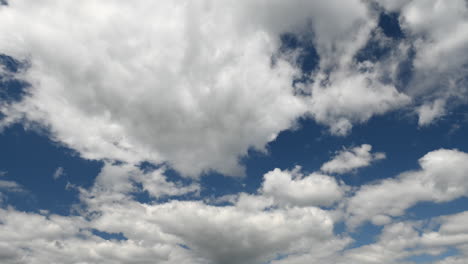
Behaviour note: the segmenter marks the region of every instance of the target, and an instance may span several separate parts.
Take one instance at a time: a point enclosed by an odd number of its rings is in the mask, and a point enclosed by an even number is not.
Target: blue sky
[[[196,1],[143,1],[133,4],[117,0],[95,2],[11,0],[0,6],[0,200],[0,263],[77,263],[298,264],[303,263],[392,264],[406,263],[458,264],[468,262],[468,122],[468,3],[462,0],[340,1]]]

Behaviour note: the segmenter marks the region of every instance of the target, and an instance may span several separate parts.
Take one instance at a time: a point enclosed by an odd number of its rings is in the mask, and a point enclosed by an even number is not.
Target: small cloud
[[[369,166],[373,162],[377,160],[385,159],[386,157],[385,153],[378,152],[376,153],[371,153],[372,146],[368,144],[363,144],[363,145],[349,149],[345,149],[338,152],[336,156],[331,160],[323,164],[321,168],[322,171],[328,173],[334,173],[341,174],[349,172],[359,168]]]
[[[6,175],[8,173],[5,171],[0,171],[0,177],[2,177]]]
[[[437,99],[431,104],[425,104],[419,107],[416,111],[419,115],[418,124],[420,127],[429,125],[430,124],[435,120],[441,117],[446,114],[445,111],[445,106],[446,102],[445,101],[441,99]]]
[[[14,181],[0,180],[0,191],[13,192],[17,192],[17,193],[21,192],[25,192],[24,188],[22,186],[15,182]]]
[[[62,167],[58,167],[55,171],[53,175],[53,177],[55,180],[59,178],[64,175],[65,175],[64,169]]]

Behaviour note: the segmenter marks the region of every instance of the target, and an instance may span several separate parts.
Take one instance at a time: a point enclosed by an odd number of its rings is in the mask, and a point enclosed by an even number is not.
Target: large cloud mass
[[[167,162],[184,175],[194,176],[213,170],[229,175],[243,175],[243,169],[238,163],[239,157],[245,155],[250,147],[260,150],[280,132],[293,126],[297,118],[307,114],[330,127],[332,133],[345,135],[356,122],[364,122],[376,114],[381,114],[409,103],[409,98],[396,90],[393,84],[383,84],[376,73],[361,70],[354,60],[355,53],[367,43],[370,31],[376,26],[376,18],[365,3],[358,1],[246,1],[140,1],[136,4],[125,1],[59,1],[36,1],[16,0],[0,7],[0,53],[12,56],[28,65],[15,76],[31,85],[26,96],[20,103],[0,105],[4,116],[2,127],[19,120],[37,123],[48,128],[53,139],[77,150],[83,157],[93,159],[115,159],[133,163],[147,160],[158,163]],[[297,49],[282,53],[280,35],[289,31],[314,44],[320,58],[317,70],[310,73],[315,82],[293,85],[293,81],[303,75],[301,68],[295,62],[300,53]]]

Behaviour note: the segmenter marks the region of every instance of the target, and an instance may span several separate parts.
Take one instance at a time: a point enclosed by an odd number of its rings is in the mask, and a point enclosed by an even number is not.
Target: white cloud
[[[308,116],[329,127],[331,134],[346,135],[354,125],[365,122],[374,116],[410,105],[419,114],[419,126],[427,125],[446,113],[449,98],[466,98],[467,27],[465,2],[459,1],[379,1],[386,9],[401,11],[400,21],[407,39],[397,45],[376,30],[377,15],[362,1],[301,1],[183,1],[84,1],[17,0],[0,8],[0,52],[28,62],[31,67],[13,76],[31,84],[26,97],[19,103],[0,103],[0,111],[7,116],[0,121],[0,129],[20,120],[26,126],[37,123],[50,130],[51,139],[77,150],[85,159],[103,159],[106,163],[90,189],[79,188],[81,203],[76,208],[80,216],[61,216],[19,212],[13,209],[0,209],[0,259],[7,263],[176,263],[180,264],[247,263],[392,263],[416,253],[406,249],[417,246],[426,247],[419,252],[437,253],[442,248],[454,245],[464,251],[467,235],[461,223],[466,220],[464,215],[442,218],[440,229],[418,233],[419,223],[392,223],[394,217],[403,215],[406,209],[421,201],[445,202],[467,195],[468,153],[442,149],[428,153],[420,159],[421,170],[406,172],[395,178],[363,186],[339,204],[350,188],[332,177],[317,172],[305,175],[296,170],[274,170],[267,173],[256,194],[239,193],[207,201],[176,201],[176,197],[197,198],[202,188],[195,179],[186,184],[166,177],[164,165],[152,171],[144,171],[135,165],[144,160],[173,167],[185,176],[195,176],[214,170],[226,175],[243,175],[243,168],[237,161],[252,148],[262,151],[280,132],[293,126],[299,117]],[[306,95],[297,95],[291,81],[302,74],[294,62],[296,52],[279,55],[280,33],[291,32],[312,42],[320,57],[319,68],[308,77],[315,81],[301,86]],[[325,173],[343,173],[355,170],[385,157],[384,153],[371,153],[371,145],[342,150],[320,169]],[[367,221],[385,227],[377,243],[354,249],[345,249],[353,240],[345,234],[334,235],[335,223],[342,220],[352,229]],[[373,31],[380,40],[397,47],[390,58],[379,62],[357,62],[355,56],[368,42]],[[413,78],[408,87],[395,87],[398,64],[407,57],[414,47]],[[92,229],[110,233],[122,233],[128,240],[106,240],[92,233]],[[154,201],[147,203],[136,202],[132,194],[146,191]],[[16,182],[1,180],[0,190],[22,190]],[[443,261],[457,263],[461,258],[453,257]],[[53,178],[59,178],[64,169],[58,168]],[[334,208],[325,211],[317,206]],[[166,197],[168,202],[156,203]]]
[[[81,216],[57,216],[44,211],[40,214],[19,212],[13,209],[0,209],[0,255],[5,263],[16,263],[21,260],[27,263],[59,262],[64,264],[85,262],[90,263],[173,263],[200,264],[223,263],[265,263],[269,261],[276,264],[334,263],[339,264],[403,263],[402,259],[420,254],[440,255],[449,247],[456,247],[463,251],[468,241],[468,230],[465,225],[467,213],[437,218],[430,221],[390,223],[392,215],[386,202],[402,207],[402,194],[387,188],[390,181],[398,183],[400,189],[408,188],[416,191],[417,184],[423,184],[429,198],[418,195],[417,199],[432,201],[446,201],[466,193],[464,167],[468,154],[453,150],[438,150],[429,153],[420,159],[421,170],[404,173],[397,178],[361,188],[351,199],[347,210],[357,214],[344,219],[352,224],[363,208],[369,220],[384,227],[376,242],[356,248],[347,248],[353,240],[345,233],[337,236],[333,231],[340,218],[341,205],[331,210],[319,209],[316,205],[329,206],[335,201],[341,199],[347,187],[337,183],[332,177],[318,174],[302,175],[299,167],[291,171],[274,170],[264,175],[264,181],[257,194],[242,194],[224,199],[231,205],[218,206],[206,204],[202,201],[183,201],[171,200],[161,203],[140,203],[131,198],[131,192],[144,190],[133,182],[145,185],[142,179],[149,178],[149,186],[157,188],[153,193],[154,197],[177,195],[190,192],[186,185],[173,184],[165,179],[163,167],[150,172],[143,172],[135,166],[126,164],[105,164],[93,187],[88,190],[81,189]],[[379,196],[367,197],[367,201],[378,201],[378,211],[371,211],[368,202],[352,208],[369,190],[379,186]],[[94,229],[111,234],[122,234],[126,240],[106,240],[91,232]],[[411,192],[403,192],[408,201],[412,199]],[[459,257],[452,257],[445,262],[458,261]],[[394,200],[392,195],[400,197]]]
[[[385,153],[380,152],[372,153],[371,154],[372,146],[368,144],[363,144],[360,146],[349,149],[340,150],[335,157],[331,160],[325,163],[321,166],[321,170],[328,173],[336,173],[340,174],[349,172],[359,168],[369,166],[372,162],[383,159],[386,157]]]
[[[310,103],[310,111],[312,116],[319,122],[328,125],[332,134],[339,135],[345,135],[349,133],[354,123],[363,123],[375,115],[382,114],[392,110],[400,108],[410,103],[410,98],[404,94],[399,92],[393,85],[384,84],[378,81],[378,75],[375,73],[361,73],[356,69],[333,73],[331,76],[318,76],[318,79],[312,87],[312,95]],[[325,81],[325,85],[321,84]]]
[[[188,1],[144,1],[131,5],[124,1],[81,1],[79,5],[72,1],[63,1],[59,4],[44,0],[32,4],[25,0],[17,0],[0,9],[0,30],[4,33],[0,41],[0,52],[28,61],[30,66],[27,71],[18,73],[16,77],[30,83],[29,95],[20,103],[0,106],[6,117],[1,122],[2,128],[17,120],[37,122],[50,129],[52,139],[77,150],[86,159],[115,159],[133,163],[147,160],[158,163],[167,162],[184,175],[195,176],[213,170],[229,175],[243,175],[243,168],[238,163],[238,158],[246,154],[249,148],[261,150],[283,130],[290,128],[299,117],[308,114],[321,123],[330,126],[332,133],[342,135],[348,133],[354,123],[364,122],[376,114],[382,114],[406,104],[411,100],[392,86],[381,82],[377,73],[362,72],[353,59],[357,51],[365,45],[376,22],[365,3],[358,1],[270,1],[237,1],[230,3],[215,1],[192,2]],[[295,95],[292,80],[301,73],[286,54],[278,57],[273,67],[270,59],[278,52],[280,33],[292,32],[302,36],[304,31],[313,33],[313,41],[320,57],[320,69],[314,76],[315,82],[304,87],[312,92],[312,97]]]
[[[423,98],[422,106],[416,110],[419,115],[419,124],[424,125],[428,124],[444,113],[446,108],[462,103],[466,103],[468,98],[468,85],[466,78],[468,71],[466,64],[468,60],[468,7],[465,0],[444,1],[440,0],[419,0],[410,2],[402,8],[400,21],[405,32],[413,41],[416,52],[416,56],[413,65],[413,77],[407,91],[413,97]],[[451,104],[447,104],[450,99]]]
[[[83,1],[78,7],[74,1],[66,1],[60,4],[44,1],[32,5],[27,1],[16,1],[1,10],[2,32],[9,32],[0,40],[0,51],[21,59],[29,58],[31,67],[22,77],[33,85],[30,91],[31,95],[9,111],[25,112],[27,119],[49,125],[55,139],[79,151],[84,157],[93,159],[110,158],[136,162],[146,159],[157,162],[167,161],[183,174],[195,176],[201,172],[212,169],[231,175],[243,175],[243,170],[237,163],[238,155],[245,155],[249,147],[261,149],[281,131],[290,127],[296,118],[305,112],[305,106],[299,98],[294,96],[291,81],[297,70],[281,59],[271,67],[271,56],[277,51],[279,43],[278,36],[262,27],[259,21],[247,20],[243,11],[248,4],[244,2],[235,3],[170,1],[153,3],[146,1],[131,6],[125,1]],[[45,13],[36,12],[40,5]],[[15,45],[10,45],[15,38]]]
[[[440,258],[446,252],[451,248],[455,248],[459,250],[460,254],[454,256],[450,256],[434,263],[440,264],[459,263],[463,263],[468,256],[468,231],[466,224],[468,213],[463,212],[458,214],[443,216],[427,220],[417,221],[405,221],[391,224],[384,227],[381,234],[377,238],[375,243],[350,250],[344,253],[343,258],[347,261],[342,263],[408,263],[403,260],[409,256],[430,255]]]
[[[96,178],[94,186],[89,190],[82,190],[82,197],[94,197],[91,201],[98,204],[104,204],[108,202],[121,199],[126,200],[130,199],[129,194],[141,192],[148,192],[149,196],[156,199],[166,197],[178,196],[191,194],[197,196],[200,190],[200,185],[196,182],[191,182],[186,184],[173,180],[169,180],[164,174],[167,168],[163,167],[150,171],[146,172],[131,164],[116,164],[106,163]]]
[[[260,189],[260,192],[267,197],[272,197],[277,204],[284,205],[317,206],[330,206],[339,200],[344,196],[345,187],[340,185],[333,177],[328,176],[315,173],[308,175],[304,175],[299,172],[300,168],[297,168],[292,171],[284,171],[277,169],[271,171],[264,175],[264,180]]]
[[[65,172],[63,168],[62,167],[58,167],[55,171],[53,175],[53,177],[55,180],[63,176],[64,174],[65,176]]]
[[[357,192],[347,201],[348,225],[354,227],[360,224],[364,221],[371,220],[374,222],[381,222],[374,217],[381,218],[399,216],[403,215],[406,209],[421,201],[446,202],[464,196],[468,193],[468,173],[468,154],[457,150],[440,149],[428,153],[418,160],[422,169],[414,171],[409,171],[401,174],[396,178],[384,180],[378,183],[361,186]]]
[[[181,238],[192,248],[215,263],[261,263],[269,259],[273,259],[277,254],[305,250],[321,242],[333,237],[333,222],[326,212],[316,208],[301,208],[281,209],[266,211],[241,211],[233,207],[211,207],[191,202],[174,202],[152,208],[151,213],[154,217],[155,221],[159,222],[163,231],[171,233]],[[200,231],[205,235],[200,237]]]
[[[439,99],[438,99],[434,101],[434,102],[422,105],[416,110],[419,116],[418,122],[419,126],[423,126],[427,125],[431,123],[436,119],[444,115],[446,110],[445,109],[445,100]]]
[[[333,236],[333,222],[327,212],[314,207],[302,208],[279,209],[267,211],[246,211],[232,206],[224,207],[209,206],[199,202],[185,202],[175,201],[157,205],[148,205],[125,201],[115,201],[100,208],[99,213],[88,218],[71,216],[43,215],[0,209],[1,228],[0,253],[3,263],[17,263],[21,261],[34,264],[46,262],[75,263],[175,263],[261,263],[276,258],[277,254],[288,254],[307,251],[311,248],[329,249],[332,243],[337,251],[346,244],[346,239],[340,243],[340,239]],[[128,239],[124,240],[105,240],[90,231],[94,228],[109,233],[121,232]],[[191,248],[186,249],[179,245]]]

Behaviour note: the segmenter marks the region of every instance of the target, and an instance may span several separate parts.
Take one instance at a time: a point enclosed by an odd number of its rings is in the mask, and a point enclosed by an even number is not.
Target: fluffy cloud
[[[134,163],[147,160],[157,163],[166,162],[185,175],[194,176],[213,170],[229,175],[243,175],[243,168],[237,162],[251,147],[260,150],[280,132],[291,127],[297,118],[307,114],[330,128],[332,133],[342,135],[348,133],[354,123],[364,122],[376,114],[381,114],[406,104],[411,100],[390,84],[384,84],[376,73],[361,70],[352,58],[365,45],[376,22],[367,5],[360,1],[273,1],[236,1],[232,3],[205,1],[194,3],[187,1],[160,1],[153,3],[145,1],[130,5],[124,1],[83,1],[78,5],[72,1],[56,2],[18,0],[0,8],[0,31],[4,34],[0,40],[0,53],[7,54],[25,62],[29,67],[16,73],[15,77],[31,84],[26,97],[20,103],[0,105],[0,109],[5,116],[0,125],[5,126],[19,120],[41,124],[50,130],[52,139],[77,150],[83,157],[91,159],[114,159]],[[285,32],[291,32],[313,43],[320,57],[318,71],[312,73],[314,82],[301,85],[310,95],[299,95],[291,83],[303,73],[294,62],[295,52],[279,55],[280,35]]]
[[[312,91],[312,95],[310,103],[310,114],[319,122],[328,125],[332,134],[344,136],[349,133],[354,123],[363,123],[375,115],[385,113],[391,110],[397,109],[408,104],[411,100],[408,96],[400,92],[392,85],[384,84],[378,81],[378,75],[374,73],[363,73],[356,69],[352,70],[348,69],[341,72],[336,72],[330,76],[318,76],[318,81],[311,87]]]
[[[129,194],[137,188],[132,182],[137,181],[141,172],[132,165],[116,164],[105,164],[94,185],[90,190],[80,189],[82,203],[79,212],[81,216],[61,216],[19,212],[11,208],[0,212],[0,255],[5,263],[16,263],[21,260],[27,263],[39,263],[46,261],[65,263],[152,263],[156,261],[160,263],[263,263],[276,258],[280,255],[301,254],[313,248],[318,251],[327,249],[326,256],[342,249],[351,241],[349,237],[339,237],[334,234],[334,218],[332,212],[313,206],[296,206],[278,207],[268,202],[261,205],[269,197],[242,194],[234,205],[222,206],[213,206],[200,201],[180,201],[174,200],[162,203],[141,203],[134,200]],[[183,186],[171,186],[170,190],[165,190],[164,194],[171,197],[185,192]],[[122,240],[104,238],[97,234],[93,230],[110,234],[122,234]],[[324,190],[317,189],[322,185],[319,181],[315,186],[307,186],[312,190],[327,195]],[[141,176],[152,178],[151,174],[162,175],[161,168]],[[250,205],[257,200],[258,206],[244,206],[247,199]],[[164,187],[170,183],[151,184]]]
[[[250,21],[244,12],[245,2],[227,4],[214,1],[193,3],[188,1],[145,2],[129,5],[127,1],[83,2],[78,6],[72,0],[59,4],[49,1],[36,2],[32,5],[27,1],[15,1],[8,6],[1,8],[1,32],[6,32],[0,41],[0,52],[28,61],[30,67],[20,77],[33,85],[22,103],[13,106],[7,114],[23,113],[27,119],[41,123],[49,127],[55,140],[62,142],[77,150],[86,158],[98,159],[107,158],[136,162],[143,160],[158,162],[167,161],[183,174],[195,176],[201,172],[212,169],[230,175],[243,175],[243,170],[237,163],[238,156],[246,154],[249,147],[260,149],[281,131],[290,127],[296,118],[304,113],[305,107],[299,98],[294,96],[291,82],[298,70],[280,58],[271,66],[271,56],[278,51],[279,37],[262,26],[259,21]]]
[[[274,201],[279,204],[310,206],[330,206],[332,205],[343,197],[345,188],[339,185],[333,177],[314,173],[306,176],[297,171],[301,168],[297,168],[296,170],[290,171],[284,171],[277,169],[271,171],[264,175],[264,180],[260,189],[260,192],[266,196],[273,197]]]
[[[199,200],[175,200],[176,196],[197,192],[197,184],[185,185],[170,181],[164,176],[164,167],[145,172],[133,165],[106,163],[90,190],[79,189],[81,202],[76,216],[59,216],[44,212],[40,214],[20,212],[10,208],[0,210],[0,256],[5,263],[40,263],[47,261],[65,263],[151,263],[156,260],[160,263],[210,264],[215,263],[265,263],[269,261],[276,264],[335,263],[369,264],[374,263],[402,263],[405,258],[422,254],[439,255],[450,247],[456,247],[463,251],[468,243],[467,213],[441,217],[428,221],[390,223],[389,216],[399,215],[410,205],[423,200],[439,202],[456,198],[467,193],[465,174],[468,154],[454,150],[441,149],[429,153],[420,159],[421,170],[403,173],[397,178],[362,187],[355,194],[347,192],[351,196],[346,211],[352,214],[341,218],[341,205],[327,211],[316,206],[331,206],[335,201],[343,199],[347,187],[328,176],[315,173],[303,175],[298,167],[291,171],[273,170],[264,175],[263,183],[256,194],[239,194],[235,197],[226,198],[227,205],[211,205]],[[385,227],[376,242],[356,248],[347,248],[354,241],[345,233],[339,235],[335,234],[336,223],[344,219],[350,227],[376,215],[384,216],[375,220]],[[146,191],[156,199],[160,197],[168,198],[166,202],[141,203],[132,198],[132,193]],[[445,263],[458,263],[462,256],[446,258]],[[120,234],[118,239],[105,237]],[[156,189],[145,189],[146,185]],[[373,206],[373,200],[379,205]]]
[[[90,220],[80,217],[65,217],[54,215],[42,215],[1,209],[0,220],[0,233],[2,237],[0,244],[0,255],[3,263],[40,263],[45,261],[65,263],[155,263],[227,263],[261,263],[276,258],[277,254],[287,254],[305,251],[315,247],[323,249],[322,243],[332,239],[337,243],[340,238],[333,238],[333,222],[327,212],[317,208],[303,208],[281,209],[270,211],[246,211],[233,207],[217,207],[205,205],[199,202],[180,202],[176,201],[158,205],[147,205],[130,202],[117,201],[104,207]],[[118,232],[125,236],[124,240],[106,240],[92,232],[95,228],[108,233]]]
[[[421,201],[446,202],[464,196],[468,193],[468,173],[468,154],[456,150],[440,149],[428,153],[419,160],[420,170],[406,172],[393,179],[387,179],[375,184],[364,185],[351,197],[347,203],[347,210],[349,215],[348,224],[352,227],[358,225],[364,221],[371,220],[376,224],[388,222],[388,217],[402,215],[406,209]]]
[[[328,173],[338,173],[340,174],[355,170],[355,169],[368,166],[374,161],[383,159],[386,157],[384,153],[379,152],[375,153],[371,153],[372,146],[368,144],[363,144],[363,145],[349,149],[345,149],[338,152],[336,156],[331,160],[325,163],[321,166],[321,170]]]
[[[405,40],[393,40],[377,28],[378,15],[367,1],[254,0],[250,1],[140,1],[135,3],[121,0],[91,1],[16,0],[0,7],[0,54],[8,54],[28,66],[14,72],[0,65],[0,75],[30,83],[22,101],[0,101],[0,129],[20,121],[26,126],[39,124],[47,129],[52,140],[77,150],[83,158],[104,160],[105,165],[90,189],[77,188],[82,202],[74,207],[75,217],[19,212],[12,208],[0,208],[0,259],[6,263],[179,263],[183,264],[246,263],[393,263],[419,253],[437,254],[450,245],[466,253],[465,214],[437,219],[440,229],[428,228],[413,222],[392,223],[393,218],[420,201],[446,202],[468,194],[467,175],[468,154],[455,150],[436,150],[420,158],[420,170],[406,172],[396,177],[353,189],[325,173],[344,173],[366,166],[384,157],[384,153],[372,153],[370,144],[343,150],[317,172],[305,175],[296,170],[273,170],[265,174],[260,188],[254,193],[239,193],[205,202],[199,195],[201,187],[197,180],[178,181],[165,176],[166,166],[171,166],[185,176],[195,177],[212,170],[228,175],[243,175],[243,168],[238,161],[251,148],[262,151],[280,132],[293,126],[298,118],[305,116],[327,126],[333,135],[347,135],[352,126],[407,105],[419,115],[419,126],[427,125],[445,114],[451,98],[466,100],[467,23],[465,2],[461,0],[378,1],[385,9],[398,12]],[[376,243],[347,250],[352,241],[345,231],[341,236],[335,233],[339,220],[352,229],[367,221],[384,227]],[[282,51],[281,35],[288,32],[316,48],[319,59],[317,67],[310,73],[303,73],[297,64],[302,49]],[[373,40],[391,50],[388,57],[378,61],[356,59],[357,55]],[[409,60],[411,80],[405,85],[398,74],[401,63]],[[16,182],[0,180],[0,190],[23,190]],[[145,160],[162,165],[147,172],[136,165]],[[136,201],[133,194],[145,192],[152,198],[146,203]],[[98,232],[121,235],[124,239],[107,239]],[[444,263],[460,263],[461,257],[449,257]],[[305,82],[292,84],[305,75]]]
[[[170,180],[164,175],[166,168],[162,167],[148,171],[143,171],[139,168],[130,164],[118,164],[106,163],[96,178],[95,183],[90,190],[80,189],[81,193],[83,197],[93,197],[93,203],[102,204],[116,200],[128,200],[133,193],[147,192],[149,196],[155,199],[166,197],[188,195],[197,195],[200,190],[199,184],[195,182],[191,182],[186,184],[178,181]]]
[[[162,244],[145,245],[134,241],[109,241],[93,234],[87,221],[81,217],[66,217],[55,215],[44,215],[20,212],[11,209],[5,210],[0,208],[0,233],[2,237],[0,244],[0,255],[2,262],[7,264],[20,263],[37,264],[46,262],[59,263],[152,263],[156,262],[165,263],[185,263],[183,254],[178,254],[178,258],[171,255],[179,249]]]
[[[427,221],[407,221],[395,223],[385,226],[375,243],[347,251],[342,257],[348,261],[343,263],[407,263],[404,259],[413,256],[426,255],[441,256],[451,248],[456,248],[460,251],[460,255],[447,257],[435,263],[439,264],[460,263],[466,262],[468,243],[468,231],[465,224],[468,216],[468,212],[462,212],[462,213],[434,218]]]
[[[415,55],[413,63],[413,77],[411,82],[408,86],[406,92],[413,97],[424,98],[418,102],[422,105],[417,109],[420,125],[427,125],[446,112],[446,108],[460,103],[466,103],[468,94],[468,84],[466,77],[468,70],[466,66],[468,59],[468,18],[468,7],[465,0],[444,1],[440,0],[414,0],[403,4],[399,4],[400,20],[403,29],[408,38],[413,44]],[[387,7],[389,1],[382,1]],[[452,104],[445,104],[449,99]]]

